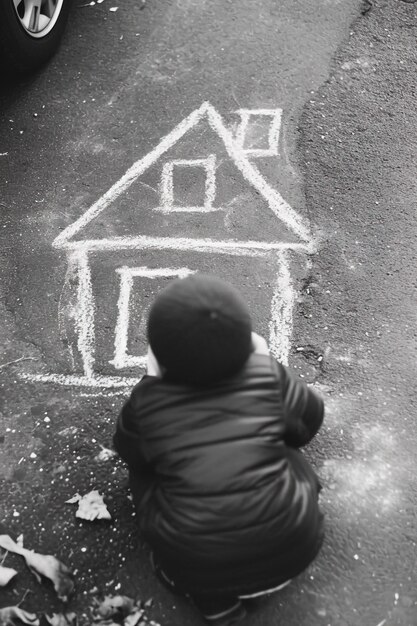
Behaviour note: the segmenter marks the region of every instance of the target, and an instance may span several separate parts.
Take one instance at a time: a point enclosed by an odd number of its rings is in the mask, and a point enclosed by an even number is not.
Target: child
[[[115,447],[130,469],[130,483],[141,532],[151,548],[155,573],[169,586],[189,597],[208,623],[225,626],[245,616],[242,599],[277,590],[303,571],[316,556],[323,541],[323,517],[318,505],[319,482],[316,474],[297,448],[308,443],[320,428],[323,418],[323,403],[317,395],[269,354],[265,340],[252,332],[250,313],[244,300],[234,288],[214,277],[197,274],[171,282],[156,298],[151,308],[148,321],[149,358],[148,372],[134,388],[120,415],[114,440]]]

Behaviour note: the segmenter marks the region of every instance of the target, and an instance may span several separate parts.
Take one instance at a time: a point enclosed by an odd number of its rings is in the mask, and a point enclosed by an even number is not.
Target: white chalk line
[[[61,340],[65,342],[70,358],[73,370],[74,370],[76,365],[75,362],[73,348],[70,341],[67,330],[68,323],[68,319],[76,318],[77,314],[75,305],[71,310],[64,306],[64,301],[66,297],[71,301],[69,297],[72,281],[78,272],[78,260],[79,254],[76,252],[68,255],[67,262],[67,268],[63,285],[60,294],[58,305],[58,329]]]
[[[195,272],[188,268],[164,268],[132,267],[125,266],[116,270],[120,275],[121,280],[118,304],[118,315],[116,324],[114,346],[114,359],[108,362],[116,369],[124,369],[129,367],[146,366],[147,356],[142,356],[130,355],[127,353],[128,345],[131,294],[134,282],[133,281],[134,277],[142,277],[150,279],[154,279],[162,277],[171,278],[183,278]]]
[[[129,393],[126,388],[122,388],[118,389],[96,389],[88,392],[84,391],[79,391],[79,397],[88,398],[96,398],[99,396],[109,398],[122,396],[126,396]],[[135,379],[133,385],[140,381],[139,379]]]
[[[79,306],[77,318],[78,348],[83,361],[85,377],[63,376],[57,374],[56,382],[65,380],[78,385],[90,381],[107,381],[111,387],[118,377],[96,377],[93,372],[94,362],[94,304],[90,270],[88,263],[88,252],[102,250],[159,249],[210,252],[233,255],[262,256],[276,251],[280,260],[280,268],[271,308],[270,339],[271,349],[282,361],[288,357],[294,296],[285,251],[290,250],[312,253],[315,248],[308,229],[301,218],[265,180],[250,162],[224,125],[221,117],[209,103],[205,103],[179,124],[147,155],[135,163],[115,185],[110,189],[77,220],[63,231],[53,242],[53,246],[76,251],[79,273],[78,298]],[[277,217],[305,243],[243,241],[139,236],[73,241],[68,241],[100,213],[169,148],[202,119],[206,114],[209,125],[221,138],[228,154],[242,175],[265,199]],[[174,207],[173,165],[182,166],[200,165],[206,169],[205,205],[198,210],[212,210],[215,196],[215,176],[216,166],[215,155],[211,155],[206,159],[169,161],[163,170],[161,184],[163,203],[166,210],[189,210],[196,207]],[[119,267],[122,282],[118,305],[119,313],[116,329],[115,359],[112,364],[120,367],[143,366],[143,358],[127,354],[127,336],[129,321],[129,304],[134,275]],[[269,142],[278,142],[281,116],[279,113],[270,128]],[[260,109],[255,111],[241,110],[243,127],[252,113],[272,115],[271,110]],[[52,381],[55,375],[48,375],[48,380]]]
[[[302,252],[312,253],[316,250],[313,243],[270,242],[258,241],[216,240],[208,238],[195,239],[190,238],[135,236],[137,237],[119,237],[66,242],[61,247],[69,250],[92,251],[108,250],[112,251],[121,250],[144,250],[148,249],[211,252],[216,253],[250,255],[259,253],[266,254],[275,251],[289,249]]]
[[[210,107],[207,112],[209,124],[212,128],[222,139],[227,152],[245,179],[252,184],[255,189],[266,199],[269,206],[277,217],[280,220],[303,241],[309,241],[311,237],[310,231],[299,214],[287,203],[277,191],[270,186],[253,164],[251,164],[245,155],[236,145],[233,138],[224,125],[221,117],[215,109],[209,105]]]
[[[47,375],[24,375],[29,380],[43,382],[53,382],[65,385],[77,386],[110,387],[128,386],[132,384],[132,378],[96,375],[93,370],[94,364],[94,304],[90,276],[86,271],[86,256],[82,255],[79,259],[79,272],[85,276],[80,277],[79,286],[80,311],[78,324],[88,323],[88,327],[79,327],[79,349],[83,361],[85,376],[51,374]],[[116,269],[121,278],[120,293],[118,303],[118,316],[115,333],[115,358],[110,362],[117,369],[136,367],[146,368],[146,356],[127,355],[128,332],[130,315],[129,306],[134,277],[156,278],[161,277],[184,277],[195,272],[188,268],[156,268],[124,266]],[[295,297],[289,267],[289,258],[281,251],[277,256],[279,263],[277,280],[271,304],[271,320],[269,326],[270,333],[269,342],[271,353],[284,364],[288,363],[292,322],[292,313]]]
[[[221,207],[217,207],[211,206],[207,207],[203,206],[180,206],[174,205],[176,206],[158,206],[153,208],[152,211],[162,213],[211,213],[225,210]]]
[[[246,155],[250,155],[251,157],[278,156],[278,151],[279,137],[281,125],[282,113],[282,109],[240,109],[236,111],[241,117],[241,121],[236,134],[236,141],[238,146]],[[263,116],[272,117],[272,122],[270,125],[268,135],[268,149],[244,148],[245,137],[251,116]]]
[[[129,314],[129,307],[130,295],[133,284],[133,277],[130,273],[121,271],[119,270],[121,277],[119,297],[117,305],[118,311],[118,315],[115,332],[114,347],[115,345],[114,359],[110,363],[114,365],[115,369],[121,369],[124,365],[126,358],[128,336]]]
[[[309,229],[299,214],[283,199],[281,195],[270,186],[253,164],[251,164],[224,124],[220,115],[208,102],[204,102],[199,109],[194,111],[174,128],[169,134],[165,136],[155,148],[144,157],[133,164],[121,178],[79,218],[60,233],[53,242],[54,247],[61,247],[100,213],[135,181],[141,174],[155,162],[187,132],[199,123],[203,117],[207,116],[210,127],[215,131],[222,140],[229,156],[243,176],[265,199],[270,208],[279,219],[303,241],[307,242],[312,238]]]
[[[78,296],[77,321],[78,337],[78,349],[82,357],[85,377],[93,377],[95,340],[94,321],[94,304],[90,269],[88,263],[88,254],[80,252],[78,259],[78,271],[79,275]]]
[[[137,383],[140,377],[141,376],[135,377],[101,376],[96,374],[90,377],[77,375],[51,374],[34,374],[22,373],[18,375],[24,379],[32,382],[53,383],[61,385],[94,388],[107,388],[130,387]]]
[[[130,275],[134,277],[138,277],[157,278],[161,277],[166,278],[174,277],[183,278],[187,277],[191,273],[195,271],[185,267],[183,268],[150,268],[146,266],[136,267],[124,266],[116,269],[116,273],[123,275]]]
[[[290,343],[292,328],[292,320],[293,310],[296,294],[292,282],[289,264],[289,260],[284,252],[279,252],[277,256],[279,263],[276,283],[271,304],[271,319],[269,325],[269,345],[271,352],[276,359],[287,366],[290,349]]]
[[[189,130],[195,126],[205,113],[205,102],[200,108],[194,111],[171,131],[168,135],[163,138],[155,148],[141,159],[135,162],[117,182],[102,196],[82,215],[57,236],[53,243],[53,247],[60,247],[62,243],[66,242],[84,227],[101,212],[122,193],[147,169],[156,161]]]
[[[170,161],[164,164],[162,169],[160,186],[161,192],[161,202],[162,206],[153,210],[161,210],[165,212],[209,212],[217,209],[213,207],[216,191],[216,183],[215,179],[216,167],[216,156],[213,154],[204,159],[180,160],[176,160]],[[204,169],[206,174],[205,185],[204,202],[203,206],[179,206],[175,204],[174,189],[174,167],[200,167]]]

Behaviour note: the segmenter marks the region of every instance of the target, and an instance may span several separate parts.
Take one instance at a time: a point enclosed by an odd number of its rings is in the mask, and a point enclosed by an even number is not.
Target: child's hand
[[[252,339],[253,353],[258,354],[269,355],[270,354],[268,346],[266,340],[261,336],[254,332],[251,333]]]
[[[150,346],[148,346],[147,359],[147,374],[152,376],[161,377],[162,377],[162,371],[160,366]]]

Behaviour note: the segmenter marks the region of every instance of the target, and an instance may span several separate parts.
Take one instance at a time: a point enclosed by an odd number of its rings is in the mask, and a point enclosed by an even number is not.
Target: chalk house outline
[[[131,386],[138,378],[129,376],[104,376],[95,371],[95,306],[89,255],[98,251],[155,250],[189,251],[239,256],[266,257],[273,255],[277,263],[278,269],[272,297],[269,330],[269,344],[273,355],[284,363],[288,362],[294,302],[296,298],[290,271],[290,255],[293,251],[310,254],[316,249],[309,227],[302,218],[265,179],[249,158],[278,155],[278,142],[282,111],[278,109],[242,109],[237,111],[242,120],[234,136],[226,126],[221,116],[209,102],[205,102],[184,119],[147,154],[132,165],[122,177],[83,214],[59,234],[53,242],[53,247],[67,252],[69,265],[78,273],[77,303],[76,310],[77,347],[82,360],[83,374],[42,374],[24,376],[33,380],[88,387],[115,388]],[[229,158],[243,177],[265,201],[266,205],[296,238],[296,242],[174,237],[158,237],[139,235],[94,239],[76,239],[87,225],[128,189],[145,171],[160,160],[188,131],[205,122],[219,137]],[[200,212],[212,211],[215,191],[216,154],[210,154],[207,158],[184,160],[172,159],[161,164],[161,206],[155,210],[165,212],[177,211]],[[197,270],[189,268],[164,268],[130,267],[122,266],[115,271],[120,274],[119,313],[115,331],[115,350],[112,362],[116,369],[130,366],[144,366],[145,356],[127,356],[127,335],[129,323],[129,300],[133,276],[164,277],[184,276]],[[173,168],[179,165],[202,166],[207,172],[205,200],[202,206],[175,206],[173,200],[172,181]],[[244,148],[244,133],[250,119],[257,114],[272,118],[267,150]]]

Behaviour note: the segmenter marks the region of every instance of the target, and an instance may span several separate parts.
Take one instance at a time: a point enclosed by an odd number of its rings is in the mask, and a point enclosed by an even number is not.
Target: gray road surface
[[[101,446],[110,446],[116,414],[127,390],[84,385],[87,376],[135,376],[136,368],[117,369],[114,360],[114,336],[118,324],[120,267],[212,270],[235,282],[249,298],[257,329],[268,336],[271,300],[277,272],[286,277],[275,257],[220,254],[189,248],[195,239],[299,243],[300,232],[291,227],[293,212],[311,226],[307,237],[311,252],[288,253],[289,283],[296,295],[291,322],[290,364],[326,397],[326,426],[306,453],[323,479],[327,534],[323,551],[309,570],[278,596],[262,602],[246,621],[252,625],[416,626],[417,600],[413,584],[416,509],[413,410],[415,403],[415,146],[416,10],[414,4],[394,0],[302,3],[298,1],[212,2],[187,0],[110,3],[74,9],[63,45],[49,66],[30,80],[3,89],[1,97],[0,146],[2,229],[1,296],[3,360],[1,364],[1,511],[5,533],[25,535],[26,546],[56,555],[76,570],[77,592],[70,606],[87,625],[95,591],[155,599],[148,614],[164,626],[191,626],[199,621],[191,608],[159,587],[151,575],[146,548],[137,537],[122,463],[95,460]],[[156,162],[118,196],[114,188],[133,164],[152,153],[159,142],[208,100],[230,137],[238,133],[239,110],[282,109],[278,155],[260,157],[246,150],[269,147],[264,119],[250,131],[237,154],[256,166],[267,186],[267,198],[255,188],[246,166],[238,168],[213,127],[196,126],[162,155],[163,160],[196,159],[216,154],[216,167],[227,167],[228,185],[217,184],[216,200],[224,210],[206,213],[154,211],[162,188]],[[85,227],[82,237],[97,240],[146,236],[148,248],[90,253],[95,339],[93,363],[87,313],[83,319],[81,343],[77,301],[80,291],[80,250],[70,258],[52,242],[109,190],[113,189],[107,208]],[[48,586],[39,586],[11,555],[5,564],[20,570],[19,579],[3,593],[2,605],[15,603],[26,588],[32,589],[23,606],[38,612],[61,609]],[[167,278],[143,276],[131,294],[131,326],[141,330],[127,339],[126,353],[137,358],[143,350],[143,320],[149,300]],[[93,489],[103,492],[114,522],[79,522],[66,499]],[[176,202],[187,207],[195,201],[185,190],[203,194],[197,175],[192,188],[186,176],[174,190]],[[288,203],[279,220],[267,209],[273,189]],[[186,238],[183,247],[167,250],[156,237]],[[56,382],[34,382],[33,377],[42,375]]]

